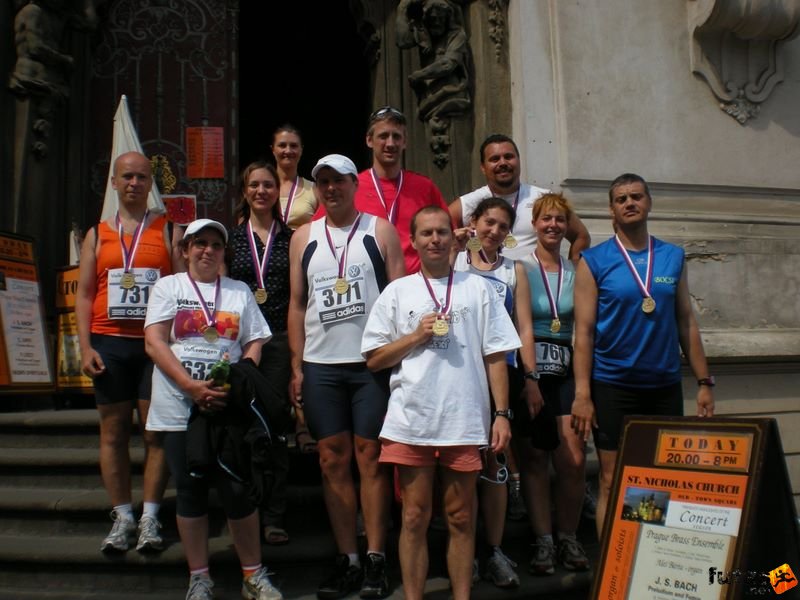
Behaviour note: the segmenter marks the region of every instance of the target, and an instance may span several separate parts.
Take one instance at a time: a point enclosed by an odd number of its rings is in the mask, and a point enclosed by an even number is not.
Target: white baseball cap
[[[317,174],[321,168],[326,167],[331,168],[341,174],[350,174],[357,178],[358,174],[355,164],[346,156],[339,154],[330,154],[321,158],[311,171],[312,177],[316,178]]]
[[[188,225],[183,236],[189,236],[197,233],[203,229],[209,227],[218,231],[227,245],[228,240],[228,235],[225,226],[214,220],[205,218],[203,219],[199,219],[192,222]]]

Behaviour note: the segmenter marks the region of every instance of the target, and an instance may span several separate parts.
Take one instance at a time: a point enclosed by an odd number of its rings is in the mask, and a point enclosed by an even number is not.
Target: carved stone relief
[[[781,49],[783,44],[797,35],[800,21],[800,0],[689,0],[690,57],[692,71],[703,77],[720,103],[721,109],[742,124],[758,115],[761,103],[769,97],[776,85],[783,80]]]
[[[472,107],[472,78],[473,74],[471,52],[461,7],[452,0],[401,0],[397,9],[396,22],[397,44],[400,49],[418,48],[420,67],[408,76],[408,81],[416,96],[419,119],[427,124],[429,144],[434,156],[433,162],[442,170],[450,160],[449,152],[451,141],[449,133],[452,119],[470,114]]]

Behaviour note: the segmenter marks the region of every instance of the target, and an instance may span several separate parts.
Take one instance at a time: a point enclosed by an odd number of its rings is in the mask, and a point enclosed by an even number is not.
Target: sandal
[[[295,442],[296,446],[302,454],[311,454],[317,452],[317,442],[306,428],[301,430],[296,432],[295,437]]]
[[[267,545],[279,546],[289,543],[290,539],[288,533],[283,528],[271,525],[267,525],[263,529],[264,540]]]

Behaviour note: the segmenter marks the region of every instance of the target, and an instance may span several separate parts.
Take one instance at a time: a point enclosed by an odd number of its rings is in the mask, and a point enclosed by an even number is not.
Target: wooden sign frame
[[[794,501],[775,419],[746,419],[682,417],[626,417],[604,524],[604,533],[591,598],[607,600],[726,600],[756,597],[779,592],[776,585],[786,581],[786,568],[800,569],[800,538]]]

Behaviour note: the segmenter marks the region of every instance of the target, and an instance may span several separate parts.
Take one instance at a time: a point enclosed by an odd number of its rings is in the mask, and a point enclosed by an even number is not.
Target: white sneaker
[[[128,550],[130,546],[130,539],[136,532],[136,524],[134,520],[126,518],[116,511],[111,510],[110,515],[114,523],[109,534],[103,541],[100,548],[104,552],[115,551],[120,552],[124,552]]]
[[[266,567],[262,566],[255,574],[243,580],[241,596],[247,600],[283,600],[283,594],[276,588],[275,588],[269,578],[269,573]]]
[[[161,551],[163,548],[163,539],[160,534],[161,526],[160,522],[155,518],[148,516],[144,516],[140,519],[138,529],[139,533],[136,551]]]
[[[185,598],[185,600],[213,600],[213,589],[214,585],[212,580],[206,575],[192,575],[190,579],[189,589]]]

